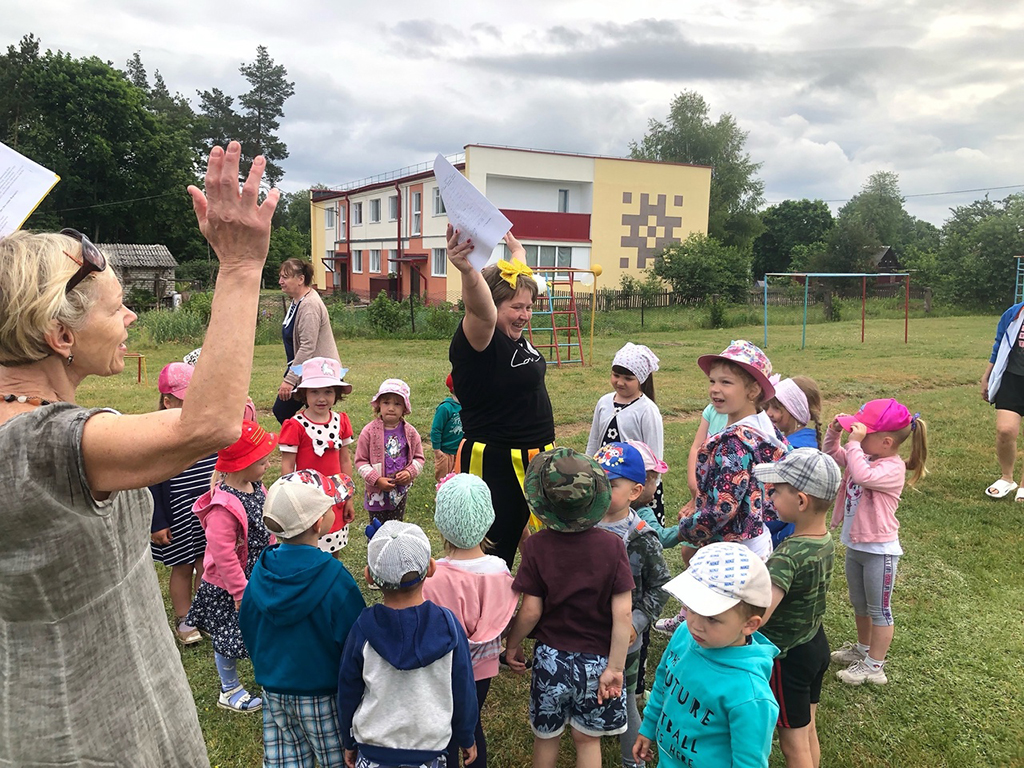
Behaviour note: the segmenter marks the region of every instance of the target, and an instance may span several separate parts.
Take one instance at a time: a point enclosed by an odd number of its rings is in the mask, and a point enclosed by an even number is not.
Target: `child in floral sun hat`
[[[696,468],[698,492],[692,504],[683,508],[678,530],[684,561],[688,562],[697,548],[716,541],[737,541],[747,546],[760,558],[765,559],[771,554],[771,536],[763,522],[766,515],[775,519],[762,485],[750,473],[755,464],[780,460],[787,450],[785,440],[763,410],[763,406],[774,394],[771,362],[763,351],[749,341],[734,341],[719,355],[702,355],[696,363],[708,377],[710,401],[715,410],[728,418],[724,431],[710,437],[698,451]]]

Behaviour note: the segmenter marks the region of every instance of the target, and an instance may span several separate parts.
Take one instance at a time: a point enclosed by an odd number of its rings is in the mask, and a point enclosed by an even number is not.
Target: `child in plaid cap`
[[[753,476],[767,486],[781,521],[793,525],[793,533],[780,543],[767,562],[772,584],[772,602],[766,614],[762,633],[778,647],[780,652],[773,665],[771,685],[780,707],[778,729],[780,745],[788,765],[813,765],[820,752],[815,721],[823,678],[830,661],[829,648],[822,621],[835,558],[834,544],[827,526],[826,514],[839,489],[841,473],[834,459],[816,449],[805,447],[795,449],[778,462],[754,466]]]
[[[474,738],[478,710],[473,671],[466,634],[452,612],[423,598],[423,581],[435,572],[429,541],[419,526],[389,519],[374,532],[367,546],[366,579],[380,587],[383,602],[364,609],[346,640],[338,683],[339,717],[347,762],[361,768],[400,766],[444,768],[449,744],[454,741],[462,750],[465,764],[476,758]]]

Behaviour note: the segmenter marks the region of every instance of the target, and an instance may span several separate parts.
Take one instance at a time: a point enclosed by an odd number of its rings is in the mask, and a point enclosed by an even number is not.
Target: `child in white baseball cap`
[[[690,765],[698,738],[703,765],[766,765],[779,709],[768,682],[778,649],[757,631],[772,597],[771,579],[763,561],[739,542],[717,542],[695,552],[688,569],[663,587],[683,602],[688,610],[686,622],[673,636],[659,663],[653,688],[644,711],[644,719],[634,749],[635,762],[652,760],[651,743],[657,742],[662,764]]]

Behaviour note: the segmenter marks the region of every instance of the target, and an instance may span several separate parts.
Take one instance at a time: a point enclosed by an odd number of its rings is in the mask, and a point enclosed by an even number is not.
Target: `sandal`
[[[262,709],[262,701],[260,697],[254,697],[240,684],[229,691],[221,691],[219,697],[217,704],[218,707],[226,710],[240,712],[254,712]]]
[[[1024,488],[1018,488],[1015,497],[1015,502],[1019,503],[1024,502]]]
[[[1014,490],[1018,488],[1017,483],[1011,480],[1007,480],[1000,478],[988,487],[984,493],[989,497],[995,499],[1000,499],[1005,497]],[[1018,492],[1018,500],[1021,500]]]
[[[203,637],[199,630],[182,622],[177,624],[174,629],[174,633],[178,642],[184,646],[192,645],[202,641]]]

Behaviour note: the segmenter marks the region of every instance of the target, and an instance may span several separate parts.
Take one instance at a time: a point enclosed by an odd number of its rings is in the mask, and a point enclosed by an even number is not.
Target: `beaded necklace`
[[[54,401],[47,400],[37,396],[28,396],[22,395],[8,394],[3,396],[3,401],[10,403],[15,402],[37,406],[44,406],[52,404]]]

